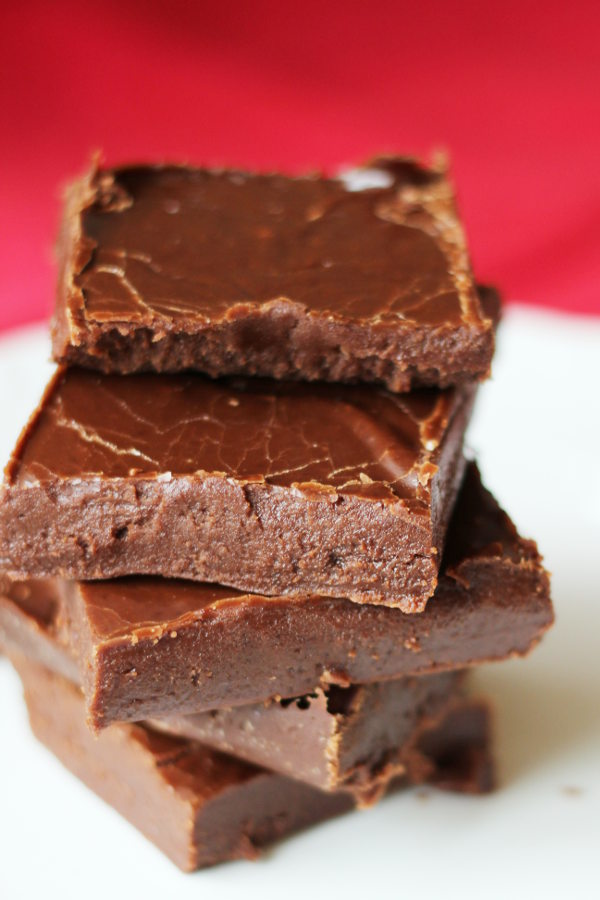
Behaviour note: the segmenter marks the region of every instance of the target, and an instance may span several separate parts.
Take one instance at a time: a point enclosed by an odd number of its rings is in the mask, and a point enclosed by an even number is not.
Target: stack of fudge
[[[23,432],[6,469],[0,499],[0,645],[21,675],[33,732],[62,762],[186,870],[256,853],[259,847],[311,823],[375,801],[403,784],[425,783],[479,793],[492,785],[488,706],[469,695],[465,672],[482,663],[528,653],[553,621],[548,578],[534,543],[521,537],[464,457],[463,440],[479,382],[489,373],[500,306],[495,291],[475,284],[451,186],[444,167],[384,157],[333,179],[148,165],[92,170],[68,190],[59,247],[60,268],[52,347],[59,368]]]

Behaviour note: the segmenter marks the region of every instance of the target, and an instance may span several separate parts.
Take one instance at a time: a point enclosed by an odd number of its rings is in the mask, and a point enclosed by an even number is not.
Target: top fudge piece
[[[213,381],[200,374],[118,376],[73,369],[59,370],[16,447],[0,492],[0,568],[19,576],[59,576],[86,580],[145,574],[209,581],[267,595],[316,593],[399,607],[408,612],[420,612],[435,589],[445,532],[464,469],[462,442],[475,391],[474,385],[396,395],[381,388],[240,379]]]
[[[338,178],[298,177],[174,166],[135,166],[104,170],[95,168],[69,190],[59,249],[60,277],[53,333],[56,360],[112,372],[199,370],[211,375],[244,374],[289,379],[378,382],[397,392],[420,386],[446,386],[488,375],[494,343],[493,325],[478,297],[452,189],[443,166],[428,168],[406,158],[381,158]]]

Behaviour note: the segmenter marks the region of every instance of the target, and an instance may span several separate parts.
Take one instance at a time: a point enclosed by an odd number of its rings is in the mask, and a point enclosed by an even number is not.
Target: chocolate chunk
[[[433,725],[462,694],[463,672],[417,677],[361,686],[318,688],[304,696],[232,708],[226,707],[191,716],[178,715],[148,722],[156,729],[197,740],[206,745],[326,790],[349,789],[363,805],[374,802],[393,776],[406,772],[409,765],[414,773],[415,738]],[[28,597],[23,586],[21,603],[0,600],[0,648],[5,645],[9,654],[46,667],[79,685],[80,673],[73,657],[61,640],[62,623],[59,611],[49,604],[47,596],[32,582]]]
[[[425,385],[445,386],[487,375],[493,351],[493,327],[478,298],[452,190],[443,167],[425,168],[411,159],[377,159],[344,178],[291,177],[196,169],[182,166],[138,166],[92,171],[69,190],[59,251],[61,272],[54,326],[54,353],[57,360],[111,372],[200,370],[211,375],[244,374],[293,379],[377,381],[398,392]]]
[[[422,611],[435,586],[446,526],[463,472],[462,441],[474,397],[474,386],[396,396],[380,388],[298,384],[255,380],[213,381],[201,375],[104,375],[75,368],[58,372],[16,447],[0,495],[0,567],[14,574],[92,579],[144,574],[208,581],[268,595],[313,593],[399,607],[408,612]]]
[[[407,778],[415,784],[420,780],[436,785],[443,790],[474,794],[484,794],[494,789],[496,778],[494,761],[490,753],[491,739],[491,719],[489,705],[484,701],[461,702],[453,704],[435,727],[424,729],[417,738],[414,753],[406,754],[407,764]]]
[[[76,776],[124,816],[183,870],[190,871],[231,859],[255,858],[260,848],[288,834],[353,808],[352,795],[344,791],[327,793],[297,781],[245,763],[209,749],[195,741],[167,735],[143,725],[116,725],[96,737],[87,729],[81,693],[58,675],[20,660],[16,665],[23,681],[32,729],[36,735]],[[433,784],[445,784],[445,756],[451,765],[447,778],[452,788],[461,790],[461,777],[467,791],[479,784],[490,788],[480,772],[490,771],[488,726],[484,708],[464,700],[449,716],[462,715],[463,733],[470,731],[472,743],[462,741],[464,760],[461,764],[454,723],[443,718],[437,728],[426,733],[436,752],[429,761],[421,747],[421,769],[414,774],[416,783],[429,776]],[[392,785],[412,783],[410,771]],[[448,755],[444,751],[444,741],[448,741]]]
[[[110,582],[69,583],[57,580],[5,583],[0,604],[0,643],[36,655],[68,676],[81,672],[91,722],[97,729],[116,721],[157,718],[310,693],[317,685],[361,683],[457,668],[528,652],[553,621],[548,578],[534,543],[523,539],[481,483],[475,466],[470,466],[455,510],[437,592],[424,613],[414,616],[381,606],[361,605],[334,598],[269,598],[240,594],[222,587],[156,579],[127,579]],[[34,648],[48,631],[63,646],[64,669],[44,655],[55,651]],[[31,634],[30,618],[20,611],[24,602],[37,614],[41,626]]]
[[[116,725],[97,738],[87,729],[81,693],[58,675],[21,661],[17,666],[25,688],[25,696],[34,733],[76,776],[127,819],[184,871],[190,871],[232,859],[256,857],[259,848],[295,831],[353,808],[352,796],[346,792],[326,793],[301,783],[250,765],[206,748],[196,742],[169,736],[140,725]]]
[[[417,770],[414,763],[415,749],[424,734],[449,714],[450,709],[461,697],[462,671],[345,688],[331,687],[325,690],[318,688],[310,694],[300,697],[235,708],[226,708],[189,716],[176,716],[150,722],[155,728],[197,740],[204,744],[326,790],[349,789],[363,806],[378,799],[392,777]]]

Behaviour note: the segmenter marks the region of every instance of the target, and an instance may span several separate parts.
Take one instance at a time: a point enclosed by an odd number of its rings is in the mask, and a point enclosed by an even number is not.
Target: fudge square
[[[0,567],[14,575],[98,579],[145,574],[212,582],[266,595],[318,594],[399,607],[408,612],[420,612],[435,589],[446,529],[464,469],[462,444],[476,389],[472,383],[444,390],[426,389],[401,396],[372,385],[335,385],[241,379],[215,381],[197,373],[173,374],[107,375],[77,368],[59,370],[22,435],[6,471],[0,494]]]
[[[100,730],[114,722],[177,716],[225,707],[238,709],[280,697],[289,699],[334,686],[338,692],[353,683],[368,683],[465,667],[528,653],[554,621],[548,579],[535,543],[521,537],[489,492],[483,488],[474,464],[470,464],[455,510],[437,589],[422,615],[408,615],[397,609],[323,597],[280,598],[245,595],[230,589],[188,581],[148,578],[73,583],[59,579],[15,581],[0,575],[0,648],[9,656],[20,653],[82,684],[90,726]]]
[[[256,859],[262,847],[310,825],[351,810],[355,805],[350,791],[327,792],[212,750],[196,741],[159,732],[143,724],[115,725],[97,738],[86,727],[82,696],[76,687],[48,670],[20,659],[14,661],[22,680],[31,726],[36,737],[81,781],[122,815],[185,872],[233,859]],[[493,788],[494,768],[490,745],[490,714],[486,706],[466,698],[433,727],[425,730],[415,749],[420,761],[392,783],[392,789],[411,783],[427,782],[442,789],[481,794]]]
[[[378,382],[397,392],[424,385],[443,386],[487,376],[493,352],[493,322],[482,307],[473,279],[464,235],[444,165],[428,167],[406,158],[379,158],[339,178],[299,177],[175,166],[135,166],[104,170],[95,167],[69,189],[59,245],[60,275],[52,338],[56,360],[111,372],[200,370],[211,375],[244,374],[289,379]]]
[[[465,699],[463,670],[343,688],[331,685],[326,691],[319,687],[304,696],[237,707],[226,707],[192,715],[179,714],[150,721],[153,728],[196,740],[215,749],[327,790],[349,789],[363,806],[376,802],[392,777],[420,768],[420,754],[413,754],[424,732]],[[57,635],[61,613],[56,607],[45,622],[39,617],[41,610],[30,595],[20,607],[0,597],[0,647],[10,657],[45,667],[79,687],[81,682],[77,664]],[[140,706],[134,721],[146,718]]]
[[[352,809],[354,804],[349,792],[328,793],[207,748],[197,742],[173,737],[140,725],[115,725],[98,739],[87,728],[82,698],[77,688],[48,670],[20,659],[14,662],[21,678],[33,733],[70,771],[124,817],[185,872],[236,859],[255,859],[262,847],[310,825]]]

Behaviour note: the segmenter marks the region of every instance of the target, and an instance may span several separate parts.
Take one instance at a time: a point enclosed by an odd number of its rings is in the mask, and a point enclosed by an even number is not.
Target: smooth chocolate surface
[[[52,661],[46,663],[83,682],[92,726],[99,729],[112,722],[156,718],[253,703],[276,697],[290,698],[312,692],[318,685],[366,683],[467,666],[527,653],[553,622],[548,578],[534,543],[519,537],[511,521],[482,486],[475,465],[470,466],[455,510],[437,591],[424,613],[414,616],[381,606],[360,605],[332,598],[272,598],[243,594],[216,586],[155,579],[126,579],[109,582],[74,583],[57,580],[18,582],[5,579],[0,602],[0,644],[40,655],[61,649],[68,672]],[[46,634],[55,638],[50,649],[34,650]],[[28,612],[32,610],[40,626],[32,632]]]
[[[54,329],[54,354],[58,360],[111,372],[200,370],[212,375],[238,374],[337,381],[358,380],[378,381],[398,392],[420,385],[447,385],[487,375],[493,350],[493,326],[479,303],[452,189],[443,165],[427,168],[410,159],[380,158],[344,178],[294,177],[175,166],[134,166],[92,171],[69,190],[59,250],[60,274]]]
[[[141,574],[209,581],[267,595],[313,593],[399,607],[410,613],[421,611],[434,590],[447,523],[463,472],[462,441],[474,398],[474,386],[397,395],[375,387],[319,385],[240,379],[216,382],[200,375],[154,375],[114,376],[75,369],[59,370],[20,439],[7,469],[0,495],[0,568],[22,575],[96,579]]]

